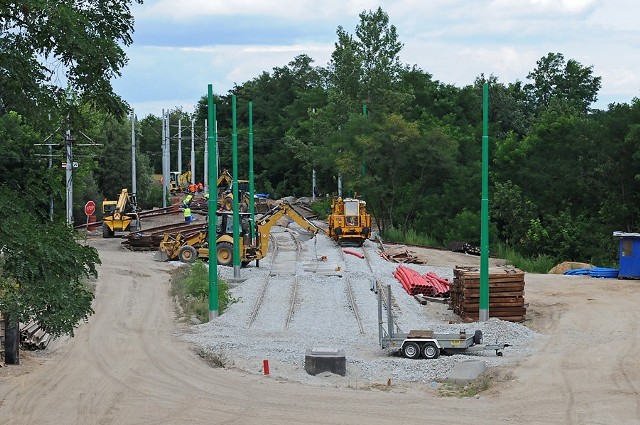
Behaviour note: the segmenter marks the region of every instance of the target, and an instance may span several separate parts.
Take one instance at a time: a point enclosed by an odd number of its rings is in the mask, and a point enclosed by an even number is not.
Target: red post
[[[264,375],[269,375],[270,371],[269,370],[269,363],[267,359],[263,360],[263,369]]]

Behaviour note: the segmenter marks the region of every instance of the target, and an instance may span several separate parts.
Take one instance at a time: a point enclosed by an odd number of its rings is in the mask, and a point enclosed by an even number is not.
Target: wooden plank
[[[520,290],[510,291],[496,291],[490,292],[489,297],[495,296],[498,297],[520,297],[524,296],[524,287]],[[480,289],[463,289],[460,293],[463,297],[467,298],[472,297],[480,297]]]

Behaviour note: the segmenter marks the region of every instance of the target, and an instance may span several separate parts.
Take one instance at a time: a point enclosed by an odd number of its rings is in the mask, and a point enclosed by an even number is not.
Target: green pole
[[[238,166],[238,152],[237,137],[236,114],[236,96],[232,95],[232,151],[233,173],[232,187],[233,195],[233,257],[234,279],[240,279],[240,256],[239,233],[239,228],[240,224],[239,219]]]
[[[208,211],[208,226],[209,264],[209,319],[210,321],[219,316],[219,310],[218,299],[219,297],[217,265],[217,261],[211,261],[211,259],[216,259],[217,245],[217,236],[216,232],[217,224],[217,218],[216,214],[217,204],[217,192],[212,197],[211,188],[216,187],[217,174],[216,141],[217,138],[215,120],[216,112],[216,107],[213,103],[213,96],[212,85],[208,84],[208,133],[207,148],[209,153],[208,160],[208,180],[207,184],[209,188]],[[210,184],[213,179],[214,185]]]
[[[253,134],[252,111],[252,103],[250,100],[249,105],[249,195],[250,201],[251,229],[250,237],[251,237],[252,244],[254,247],[256,243],[255,238],[255,226],[253,225],[254,221],[255,214],[254,191],[254,184],[253,141]]]
[[[488,83],[485,82],[483,86],[483,125],[482,148],[482,188],[481,211],[481,253],[480,276],[480,290],[479,319],[482,323],[489,319],[489,219],[488,180],[489,149],[488,138],[488,98],[489,96]]]

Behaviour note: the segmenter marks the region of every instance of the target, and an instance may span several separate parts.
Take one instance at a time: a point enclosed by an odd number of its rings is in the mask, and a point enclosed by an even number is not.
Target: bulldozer
[[[107,238],[114,237],[116,232],[124,232],[129,230],[133,227],[135,230],[139,230],[139,220],[137,208],[137,203],[135,194],[129,194],[126,188],[121,191],[118,201],[103,200],[102,206],[103,220],[103,238]]]
[[[350,198],[334,197],[331,206],[331,213],[328,219],[328,235],[340,246],[362,246],[371,233],[371,218],[367,211],[366,202],[356,197]]]
[[[282,202],[258,219],[255,224],[255,244],[252,244],[250,231],[251,227],[251,216],[247,213],[240,213],[240,246],[241,266],[246,266],[254,260],[258,261],[267,256],[270,231],[279,219],[285,216],[290,218],[304,229],[315,235],[322,230],[302,216],[288,203]],[[155,258],[160,261],[177,260],[188,263],[193,262],[198,258],[209,260],[208,230],[194,232],[190,234],[165,235]],[[217,250],[216,255],[217,263],[221,265],[232,266],[234,250],[233,241],[233,212],[221,210],[217,212]]]

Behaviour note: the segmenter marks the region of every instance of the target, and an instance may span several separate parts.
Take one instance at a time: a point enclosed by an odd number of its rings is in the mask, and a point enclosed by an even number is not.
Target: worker
[[[190,205],[188,204],[186,204],[183,210],[184,211],[184,215],[185,221],[187,224],[191,224],[192,219],[192,215]]]
[[[183,205],[188,206],[186,205],[190,205],[191,199],[192,201],[193,196],[192,194],[188,194],[183,201]]]
[[[196,192],[197,186],[193,183],[192,182],[189,186],[189,193],[191,194],[195,194]]]
[[[205,193],[203,196],[204,198],[208,200],[209,198],[209,193]]]
[[[199,182],[197,185],[197,189],[198,193],[202,193],[204,190],[204,186],[202,182]]]

